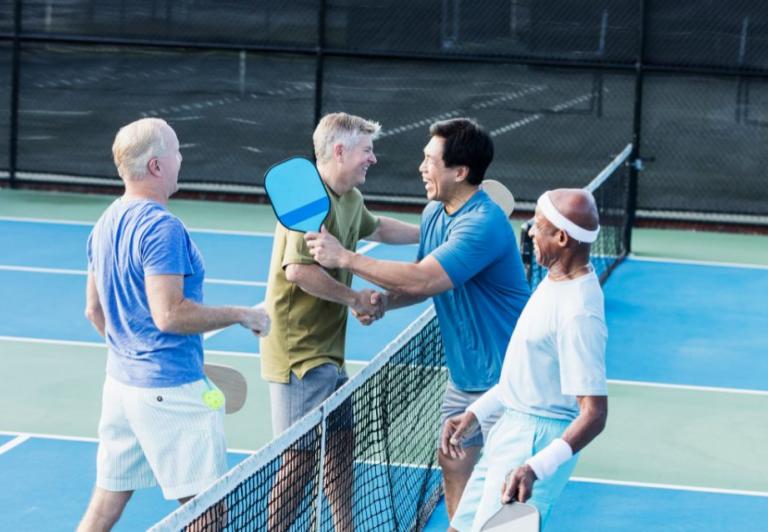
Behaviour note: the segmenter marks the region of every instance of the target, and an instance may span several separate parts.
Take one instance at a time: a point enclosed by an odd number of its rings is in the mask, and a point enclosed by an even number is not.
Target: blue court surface
[[[768,499],[764,496],[696,491],[681,489],[610,484],[571,479],[554,509],[546,527],[547,531],[567,532],[606,531],[636,532],[659,531],[693,532],[704,531],[736,531],[765,530],[757,523],[768,523]],[[424,532],[443,532],[449,527],[444,505],[440,504]]]
[[[0,530],[33,530],[38,531],[73,530],[81,517],[90,497],[96,473],[96,442],[64,440],[34,437],[0,455],[0,469],[3,473],[3,484],[2,513],[0,517]],[[123,516],[114,530],[130,531],[143,530],[153,525],[157,517],[169,513],[179,506],[177,502],[164,500],[158,487],[146,490],[138,490],[134,495]],[[249,455],[240,453],[229,453],[228,461],[231,468]]]
[[[735,391],[760,397],[768,391],[768,305],[768,269],[629,259],[617,269],[605,287],[609,334],[607,365],[609,379],[619,384]],[[83,316],[85,277],[85,243],[91,224],[0,219],[0,343],[22,339],[31,346],[24,356],[35,357],[35,341],[103,344]],[[572,480],[553,514],[548,530],[756,530],[768,520],[768,480],[763,491],[729,490],[729,479],[723,479],[723,487],[641,483],[631,479],[607,481],[592,477]],[[83,512],[95,481],[95,439],[47,437],[44,425],[33,435],[16,432],[13,427],[0,426],[0,469],[4,481],[0,493],[0,530],[73,530]],[[263,300],[272,242],[270,234],[193,230],[193,237],[206,260],[206,303],[253,305]],[[427,303],[389,313],[381,323],[365,329],[351,318],[348,333],[348,360],[367,362],[426,308]],[[135,494],[117,530],[142,530],[176,508],[176,502],[163,500],[158,490],[146,490]],[[243,328],[231,328],[206,338],[205,348],[223,356],[258,356],[258,342]],[[375,258],[414,260],[417,247],[362,244],[360,250]],[[439,505],[427,530],[444,530],[447,525],[444,507]],[[231,465],[243,459],[244,453],[230,453]],[[77,416],[77,411],[51,414]],[[367,285],[356,278],[355,287]],[[70,366],[77,372],[78,358]],[[736,464],[733,475],[741,475]]]
[[[606,310],[609,333],[607,371],[609,379],[757,390],[768,390],[768,272],[767,268],[726,266],[633,260],[629,259],[616,270],[605,287]]]

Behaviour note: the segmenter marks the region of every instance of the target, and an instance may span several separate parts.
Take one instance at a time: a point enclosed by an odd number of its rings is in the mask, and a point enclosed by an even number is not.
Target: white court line
[[[51,116],[84,116],[91,115],[94,111],[77,111],[55,110],[25,110],[23,109],[18,111],[19,113],[30,114],[46,115]]]
[[[210,234],[223,235],[246,236],[266,237],[271,238],[275,237],[273,233],[254,231],[225,230],[201,228],[189,228],[189,231],[193,233]]]
[[[544,117],[544,114],[537,113],[516,121],[491,131],[489,136],[494,137],[499,135],[529,124]]]
[[[32,141],[49,140],[55,138],[55,137],[48,135],[31,135],[27,136],[18,136],[19,140]]]
[[[360,248],[356,251],[356,253],[361,254],[365,254],[367,253],[378,246],[379,246],[380,242],[369,242],[369,243]]]
[[[207,278],[203,281],[207,284],[229,285],[242,286],[267,287],[267,282],[263,281],[247,281],[231,280],[211,278]]]
[[[36,223],[58,225],[56,224],[93,227],[96,221],[63,220],[40,218],[31,218],[4,216],[0,216],[0,222]],[[202,228],[194,228],[187,228],[191,233],[213,234],[224,235],[247,236],[266,237],[273,238],[273,233],[258,231],[230,230],[226,230]]]
[[[83,276],[87,275],[87,271],[85,270],[62,269],[56,268],[26,267],[22,266],[0,265],[0,271],[16,271],[34,273],[56,274],[69,275],[74,275]]]
[[[261,153],[262,151],[262,150],[256,147],[247,146],[243,146],[241,147],[247,151],[249,151],[255,153]]]
[[[0,455],[1,455],[19,445],[23,443],[29,439],[29,436],[17,436],[17,437],[1,446],[0,447]]]
[[[260,353],[256,352],[239,352],[229,351],[215,350],[205,349],[205,356],[212,355],[229,357],[242,358],[260,358]]]
[[[593,483],[600,484],[633,487],[687,491],[707,493],[748,496],[763,497],[768,497],[768,492],[759,491],[728,489],[682,485],[641,482],[615,480],[584,477],[572,477],[568,480],[575,482]]]
[[[225,119],[232,121],[246,124],[251,125],[257,125],[257,126],[261,125],[261,122],[246,119],[234,117],[229,117]]]
[[[33,223],[54,224],[84,226],[93,226],[95,222],[80,221],[72,220],[62,220],[38,218],[26,218],[18,217],[0,216],[0,221],[7,222]]]
[[[528,117],[516,121],[491,131],[490,135],[494,137],[499,135],[529,124],[546,116],[541,113],[530,114]],[[574,106],[577,104],[587,100],[594,95],[594,92],[589,92],[556,105],[550,108],[550,111],[557,113]]]
[[[460,116],[467,113],[462,109],[456,109],[433,116],[429,117],[407,124],[382,131],[378,137],[379,139],[388,137],[409,131],[423,126],[427,126],[437,121]],[[529,87],[506,95],[481,102],[476,103],[469,107],[474,110],[487,107],[518,98],[533,93],[540,92],[548,88],[542,85]]]
[[[4,341],[11,342],[60,346],[68,346],[89,348],[106,349],[107,347],[106,343],[102,342],[79,341],[52,339],[33,338],[29,337],[7,336],[0,336],[0,342]],[[203,349],[206,355],[210,354],[219,356],[238,357],[246,358],[249,357],[260,357],[260,353],[254,353]],[[346,362],[357,363],[362,363],[358,361],[348,360]]]
[[[624,380],[608,379],[607,383],[615,384],[642,387],[664,388],[669,389],[706,392],[724,393],[768,396],[768,391],[749,389],[704,386],[692,385],[685,385],[639,381]]]
[[[88,271],[84,270],[65,269],[53,268],[31,267],[5,265],[0,265],[0,271],[16,271],[32,273],[55,274],[69,275],[86,276]],[[233,280],[213,278],[205,278],[204,284],[221,285],[250,286],[259,287],[266,287],[268,282],[258,281],[251,281]]]
[[[100,342],[77,341],[53,339],[47,339],[26,337],[8,336],[0,336],[0,341],[16,342],[25,343],[36,344],[59,345],[79,347],[98,348],[107,348],[106,343]]]
[[[607,383],[612,384],[652,388],[673,389],[687,391],[722,393],[746,395],[768,396],[768,391],[762,390],[718,387],[674,384],[624,380],[608,379]],[[98,342],[77,341],[8,336],[0,336],[0,341],[19,342],[23,343],[57,345],[67,345],[81,347],[106,348],[106,344]],[[259,352],[244,352],[217,350],[205,349],[205,355],[211,355],[240,358],[261,357]],[[363,360],[347,357],[344,362],[354,364],[367,365],[371,360]]]
[[[612,384],[653,388],[672,389],[688,391],[737,394],[746,395],[768,396],[768,391],[762,390],[718,387],[674,384],[624,380],[608,379],[607,383]],[[106,348],[106,344],[98,342],[77,341],[8,336],[0,336],[0,341],[5,341],[27,343],[35,343],[53,345],[67,345],[79,347],[85,347]],[[259,352],[244,352],[217,350],[205,349],[205,354],[229,357],[261,357]],[[371,360],[363,360],[347,357],[344,362],[355,364],[367,365]]]
[[[34,433],[10,431],[4,431],[0,430],[0,435],[17,436],[17,439],[22,438],[22,442],[31,438],[46,439],[64,441],[70,441],[88,443],[98,443],[98,438],[90,437],[69,436],[43,433]],[[227,448],[227,452],[246,454],[253,454],[257,451],[248,449],[243,449]],[[0,454],[2,454],[4,447],[0,447]]]
[[[645,262],[653,262],[677,264],[690,265],[696,265],[716,267],[724,267],[748,269],[768,270],[768,265],[753,264],[741,263],[721,262],[699,260],[683,259],[678,259],[648,256],[648,257],[631,254],[629,258],[634,261]]]

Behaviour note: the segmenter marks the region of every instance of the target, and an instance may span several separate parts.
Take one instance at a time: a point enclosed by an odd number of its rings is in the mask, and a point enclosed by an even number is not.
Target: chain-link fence
[[[768,5],[758,0],[679,0],[409,0],[317,0],[241,2],[228,0],[0,0],[0,177],[17,184],[32,181],[118,184],[109,151],[117,128],[142,116],[163,116],[178,131],[184,157],[182,187],[215,191],[261,192],[264,171],[274,162],[296,155],[312,156],[311,130],[321,114],[342,110],[380,121],[384,131],[375,146],[379,160],[363,190],[368,196],[417,203],[423,201],[423,187],[417,169],[430,122],[454,116],[473,116],[493,134],[497,153],[488,175],[505,183],[524,207],[548,187],[583,186],[629,142],[636,145],[638,208],[645,216],[676,215],[690,219],[768,219],[768,189],[761,180],[768,142]]]

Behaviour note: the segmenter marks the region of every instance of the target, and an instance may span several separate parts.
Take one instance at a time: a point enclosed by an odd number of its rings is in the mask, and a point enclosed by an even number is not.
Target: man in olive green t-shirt
[[[313,259],[301,233],[287,230],[278,224],[272,252],[266,299],[266,310],[272,318],[272,334],[261,341],[262,375],[269,382],[273,433],[277,436],[327,398],[348,379],[343,365],[348,306],[365,325],[383,314],[382,300],[374,290],[351,290],[352,274],[344,270],[326,270]],[[368,168],[377,162],[373,149],[373,141],[380,129],[380,124],[344,113],[333,113],[322,118],[312,136],[318,170],[331,199],[330,212],[323,225],[323,230],[333,234],[348,250],[355,250],[360,238],[394,244],[418,243],[419,227],[390,218],[373,216],[364,206],[362,195],[355,187],[364,184]],[[312,452],[288,451],[271,494],[269,529],[287,529],[295,516],[296,506],[302,498],[294,494],[304,489],[301,479],[311,464]],[[351,501],[351,455],[343,456],[329,451],[327,461],[329,468],[349,467],[349,474],[338,475],[344,485],[327,490],[336,530],[352,530]],[[352,449],[353,441],[347,441],[330,449]],[[351,431],[343,431],[336,438],[351,438]]]

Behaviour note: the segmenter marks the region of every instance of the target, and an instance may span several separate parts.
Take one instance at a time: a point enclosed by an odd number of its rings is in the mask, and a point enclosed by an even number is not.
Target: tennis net
[[[629,250],[627,226],[629,222],[630,180],[629,160],[633,146],[630,144],[584,188],[594,195],[598,209],[601,229],[597,240],[592,244],[590,258],[596,273],[603,284],[615,267],[623,260]],[[521,227],[521,251],[530,287],[535,288],[547,273],[546,269],[537,263],[533,251],[533,242],[528,232],[533,223],[533,217]]]
[[[436,462],[436,447],[439,429],[439,407],[447,378],[442,341],[434,311],[432,306],[391,343],[367,366],[319,407],[258,452],[237,465],[208,489],[153,527],[153,531],[180,530],[229,530],[332,531],[336,520],[345,529],[350,518],[358,531],[420,530],[426,523],[442,492],[441,475]]]

